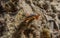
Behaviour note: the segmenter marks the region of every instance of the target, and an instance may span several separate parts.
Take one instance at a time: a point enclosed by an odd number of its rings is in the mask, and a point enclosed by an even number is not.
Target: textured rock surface
[[[60,0],[0,0],[0,38],[58,38],[56,37],[60,38],[60,29],[59,31],[60,27]]]

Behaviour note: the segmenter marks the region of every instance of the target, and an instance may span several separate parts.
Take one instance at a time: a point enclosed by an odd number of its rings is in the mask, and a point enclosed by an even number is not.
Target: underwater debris
[[[5,31],[6,23],[4,21],[0,20],[0,37],[3,36],[3,32]]]

